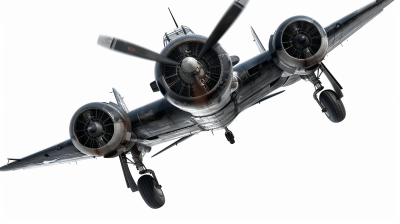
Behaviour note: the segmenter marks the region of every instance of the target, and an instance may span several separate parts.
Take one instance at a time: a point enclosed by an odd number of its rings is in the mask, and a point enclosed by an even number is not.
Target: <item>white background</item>
[[[155,158],[145,157],[145,165],[156,171],[166,196],[166,205],[158,210],[149,209],[138,193],[133,194],[126,187],[118,159],[98,159],[51,167],[0,173],[0,223],[38,223],[49,222],[82,223],[86,222],[109,223],[123,222],[172,223],[212,220],[216,223],[249,220],[272,223],[398,223],[399,199],[399,162],[399,108],[398,29],[399,2],[394,2],[369,24],[327,56],[325,63],[344,88],[344,102],[347,113],[346,121],[334,125],[322,113],[312,97],[313,87],[310,83],[301,82],[287,88],[285,93],[252,108],[241,114],[230,127],[236,138],[236,144],[230,145],[226,140],[223,131],[202,133]],[[170,7],[179,25],[188,25],[195,33],[208,36],[230,4],[231,0],[215,1],[204,0],[200,1],[13,1],[9,0],[0,2],[1,24],[1,81],[0,165],[7,162],[6,158],[20,158],[68,139],[69,120],[77,109],[87,103],[115,100],[110,92],[113,86],[122,94],[129,109],[135,109],[161,97],[161,93],[153,93],[148,84],[154,80],[154,62],[131,57],[106,50],[96,45],[98,35],[102,34],[119,37],[158,52],[162,50],[162,35],[175,27],[166,7]],[[370,2],[366,0],[352,1],[346,0],[328,1],[306,0],[257,1],[253,0],[233,26],[220,41],[226,51],[244,61],[259,53],[250,33],[250,25],[254,28],[267,49],[269,37],[284,19],[297,15],[307,15],[319,21],[324,27]],[[153,148],[152,154],[165,147],[168,143]],[[322,82],[329,88],[328,80]]]

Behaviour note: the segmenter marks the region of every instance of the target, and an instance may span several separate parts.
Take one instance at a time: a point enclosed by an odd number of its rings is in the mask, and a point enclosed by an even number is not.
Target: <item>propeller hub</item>
[[[102,125],[98,122],[94,122],[92,121],[87,127],[87,132],[91,137],[95,138],[101,136],[103,133],[103,129]]]
[[[194,73],[196,74],[200,72],[200,66],[198,62],[195,58],[191,57],[187,57],[182,61],[181,66],[184,72],[187,73],[191,74]]]
[[[299,34],[295,36],[292,41],[293,42],[293,46],[297,49],[302,50],[309,47],[310,45],[310,41],[308,37],[306,35],[302,34]]]

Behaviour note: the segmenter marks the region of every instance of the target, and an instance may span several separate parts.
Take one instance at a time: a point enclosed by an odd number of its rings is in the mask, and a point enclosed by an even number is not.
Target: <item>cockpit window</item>
[[[181,36],[183,36],[189,34],[194,34],[194,33],[189,27],[185,26],[182,25],[182,26],[175,29],[169,32],[166,32],[163,38],[164,47],[173,40]]]

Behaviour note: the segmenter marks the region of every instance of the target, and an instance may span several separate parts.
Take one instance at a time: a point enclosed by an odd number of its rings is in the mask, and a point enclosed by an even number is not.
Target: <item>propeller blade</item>
[[[173,65],[178,65],[180,64],[164,56],[144,48],[134,44],[115,38],[102,35],[100,35],[98,39],[98,45],[102,46],[109,49],[113,50],[130,55],[150,60],[156,61],[162,63]]]
[[[216,26],[204,45],[197,59],[201,59],[208,50],[214,46],[229,28],[234,22],[238,17],[245,7],[249,1],[250,0],[235,0]]]

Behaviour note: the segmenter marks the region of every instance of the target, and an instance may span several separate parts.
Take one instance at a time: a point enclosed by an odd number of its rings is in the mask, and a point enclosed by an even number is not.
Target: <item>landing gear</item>
[[[143,163],[143,158],[145,151],[140,152],[135,146],[133,150],[131,150],[132,158],[137,169],[142,176],[138,179],[138,189],[143,199],[149,207],[154,208],[152,209],[157,209],[163,206],[165,202],[165,197],[163,191],[161,190],[161,186],[158,181],[154,171],[146,168]],[[151,174],[149,175],[142,175],[144,174]]]
[[[321,93],[319,99],[317,98],[317,94],[321,92],[324,88],[319,78],[322,73],[317,76],[313,73],[313,74],[307,76],[306,79],[312,83],[314,85],[315,89],[313,96],[321,108],[323,113],[334,123],[338,123],[344,120],[346,116],[346,113],[344,105],[336,92],[332,90],[326,90]]]
[[[131,188],[132,192],[139,191],[143,199],[150,208],[157,209],[163,206],[165,202],[165,197],[160,185],[157,179],[154,171],[145,167],[143,163],[143,157],[146,151],[144,150],[139,151],[136,145],[130,152],[132,156],[132,161],[127,158],[125,154],[120,155],[120,159],[123,171],[128,188]],[[129,163],[135,165],[140,175],[144,175],[139,178],[137,186],[133,179],[131,174],[127,165]]]
[[[226,127],[225,130],[226,130],[225,135],[228,141],[232,144],[236,143],[235,142],[233,133]]]
[[[143,199],[149,207],[154,208],[152,209],[157,209],[163,206],[165,202],[165,199],[164,194],[161,188],[161,185],[159,185],[156,179],[149,175],[144,175],[140,177],[138,181],[138,185],[139,191]]]
[[[324,112],[326,115],[332,122],[337,123],[343,121],[346,115],[345,107],[344,106],[342,102],[338,97],[334,91],[330,90],[324,90],[320,95],[320,101],[322,105],[326,108],[325,112]]]

